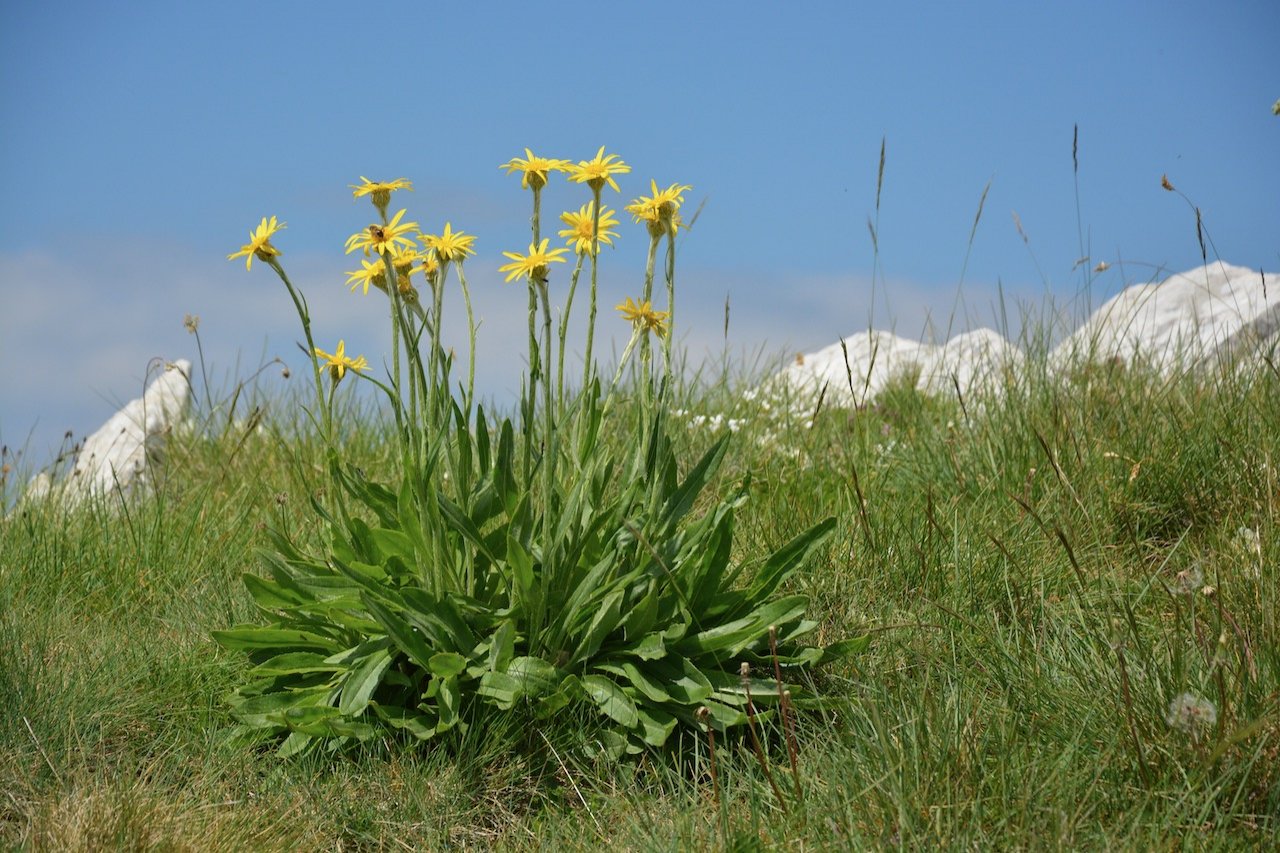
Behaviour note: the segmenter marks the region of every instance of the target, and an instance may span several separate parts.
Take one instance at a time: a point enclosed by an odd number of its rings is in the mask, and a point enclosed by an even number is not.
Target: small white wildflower
[[[745,419],[730,419],[726,422],[728,427],[731,432],[736,432],[747,423]]]
[[[1183,692],[1170,701],[1166,721],[1170,727],[1194,735],[1205,729],[1213,727],[1217,720],[1217,709],[1210,700],[1191,692]]]

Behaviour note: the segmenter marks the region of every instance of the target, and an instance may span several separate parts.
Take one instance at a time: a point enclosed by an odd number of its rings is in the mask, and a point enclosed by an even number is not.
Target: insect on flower
[[[385,241],[386,237],[384,228],[376,224],[371,224],[368,229],[373,238],[378,241],[381,242]]]

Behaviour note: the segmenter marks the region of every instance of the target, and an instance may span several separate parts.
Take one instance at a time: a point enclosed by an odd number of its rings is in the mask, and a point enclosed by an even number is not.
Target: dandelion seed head
[[[1217,721],[1217,710],[1213,703],[1207,699],[1192,692],[1185,692],[1171,699],[1166,717],[1166,721],[1170,727],[1184,732],[1194,734],[1214,726]]]

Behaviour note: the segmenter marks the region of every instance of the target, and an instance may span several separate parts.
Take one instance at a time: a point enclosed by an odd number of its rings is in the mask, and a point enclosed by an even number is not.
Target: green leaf
[[[560,671],[552,664],[538,657],[525,656],[513,658],[506,672],[519,684],[521,695],[535,697],[548,694],[558,686],[562,678]]]
[[[447,678],[459,675],[466,669],[467,659],[461,655],[453,652],[441,652],[432,656],[429,660],[429,669],[432,674],[441,678]]]
[[[514,536],[508,534],[506,538],[506,563],[511,569],[513,587],[512,592],[512,606],[523,608],[528,612],[536,612],[538,601],[533,557]]]
[[[365,606],[399,648],[403,652],[419,666],[429,669],[429,662],[434,653],[425,640],[406,620],[381,603],[366,594],[363,598]]]
[[[835,518],[829,517],[796,537],[769,557],[748,590],[748,596],[751,601],[757,603],[771,595],[777,588],[831,533],[835,527]]]
[[[491,699],[501,710],[510,710],[521,695],[521,683],[511,676],[503,672],[487,672],[481,678],[476,694]]]
[[[827,646],[821,650],[820,663],[845,658],[862,652],[870,645],[871,637],[868,633],[859,637],[842,640]]]
[[[686,658],[673,659],[669,658],[649,665],[646,670],[654,677],[661,679],[665,689],[674,701],[687,706],[702,702],[711,696],[713,688],[707,677]]]
[[[635,656],[643,660],[656,660],[665,657],[667,653],[663,633],[653,633],[644,637],[637,643],[619,650],[623,653]]]
[[[641,736],[645,743],[654,746],[662,746],[666,741],[677,724],[676,718],[672,715],[658,709],[641,707],[636,710],[641,729]]]
[[[277,655],[259,664],[250,671],[250,677],[289,675],[314,672],[338,671],[341,666],[327,661],[326,656],[315,652],[294,652]]]
[[[437,679],[436,707],[440,716],[440,721],[437,726],[437,731],[445,731],[454,727],[459,721],[459,710],[461,699],[458,681],[455,677]]]
[[[807,606],[807,596],[795,595],[780,599],[758,608],[746,617],[690,636],[680,642],[679,649],[686,654],[695,655],[711,652],[725,652],[731,656],[765,635],[769,626],[785,624],[802,616]]]
[[[246,625],[224,630],[218,630],[211,632],[215,641],[229,650],[249,651],[263,649],[317,649],[333,653],[340,649],[339,644],[331,638],[309,632],[291,629]]]
[[[659,682],[655,681],[646,673],[631,663],[623,663],[622,665],[604,664],[599,665],[599,669],[628,680],[637,691],[651,701],[661,703],[671,702],[672,698]]]
[[[629,609],[623,619],[621,624],[626,640],[632,640],[642,637],[650,631],[656,622],[658,611],[658,589],[656,579],[650,579],[645,586],[645,591],[635,603]]]
[[[384,562],[392,557],[400,557],[409,565],[413,565],[415,561],[414,544],[410,536],[400,530],[379,527],[371,529],[370,538]]]
[[[621,617],[621,605],[625,591],[624,589],[616,589],[601,604],[571,659],[567,667],[573,669],[577,663],[588,660],[598,652],[603,641],[619,624]]]
[[[692,507],[697,497],[718,469],[725,455],[731,433],[726,432],[718,441],[709,448],[690,471],[678,488],[670,495],[664,507],[663,525],[669,529],[674,527]]]
[[[598,675],[588,675],[580,679],[588,694],[604,714],[627,728],[633,728],[640,722],[634,701],[609,678]]]
[[[291,690],[276,692],[244,699],[233,705],[234,716],[242,722],[256,727],[284,725],[282,714],[291,709],[315,706],[322,703],[326,703],[333,692],[332,687],[327,685],[301,690]]]
[[[287,758],[301,753],[311,746],[313,740],[312,736],[295,731],[290,734],[281,744],[277,751],[278,758]]]
[[[244,573],[242,579],[251,596],[259,607],[269,611],[276,610],[290,609],[306,601],[305,597],[284,588],[277,582],[264,579],[254,574]]]
[[[372,652],[351,670],[344,682],[339,704],[340,713],[349,716],[355,716],[364,712],[372,695],[381,682],[383,675],[392,662],[394,656],[387,648],[381,648]]]
[[[437,735],[437,721],[429,715],[411,712],[402,707],[396,706],[383,706],[376,702],[371,702],[370,706],[379,718],[395,729],[406,731],[420,740],[427,740]]]

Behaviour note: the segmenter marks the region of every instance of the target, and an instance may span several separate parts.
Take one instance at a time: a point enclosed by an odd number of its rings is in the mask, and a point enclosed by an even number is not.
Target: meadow
[[[6,518],[0,542],[0,702],[0,836],[5,846],[39,849],[563,848],[582,849],[981,847],[1266,848],[1280,833],[1280,558],[1276,537],[1280,515],[1280,375],[1271,364],[1249,374],[1169,381],[1118,367],[1084,368],[1063,380],[1031,376],[979,412],[919,395],[906,382],[863,411],[820,410],[809,429],[742,397],[733,381],[689,391],[684,409],[740,419],[714,492],[752,472],[750,499],[740,512],[737,547],[745,556],[778,544],[826,514],[838,518],[835,534],[791,585],[808,596],[826,638],[873,635],[866,652],[815,675],[828,709],[800,717],[798,762],[804,798],[777,802],[749,747],[730,740],[717,751],[723,803],[717,806],[699,742],[612,764],[475,745],[461,757],[424,745],[372,744],[346,754],[287,760],[227,743],[228,696],[244,669],[241,657],[217,647],[210,632],[252,619],[254,606],[241,581],[271,525],[308,535],[307,495],[320,475],[294,464],[314,439],[282,401],[269,401],[265,430],[178,439],[163,489],[125,512],[97,504],[66,517],[50,507],[25,506]],[[372,471],[388,464],[386,428],[374,413],[362,412],[343,447]],[[1213,704],[1213,721],[1171,717],[1171,704],[1187,693]],[[716,430],[690,427],[681,440],[705,446]],[[769,758],[787,786],[785,749],[773,744]]]
[[[237,256],[273,266],[294,297],[315,360],[314,391],[270,398],[232,392],[197,397],[192,429],[173,432],[155,494],[123,502],[110,496],[67,510],[54,501],[19,502],[0,523],[0,845],[29,849],[642,849],[1267,849],[1280,841],[1280,369],[1270,358],[1171,377],[1115,361],[1050,372],[1045,343],[1062,330],[1027,324],[1028,363],[987,397],[925,396],[908,376],[858,410],[762,388],[771,371],[726,362],[687,372],[650,294],[659,244],[666,239],[669,310],[679,190],[654,188],[650,259],[644,296],[619,308],[635,330],[612,384],[587,368],[580,386],[557,357],[544,273],[555,257],[539,240],[536,187],[533,244],[509,266],[529,281],[529,384],[511,425],[480,411],[447,352],[435,345],[444,272],[423,289],[387,287],[399,214],[352,237],[376,243],[390,315],[395,374],[380,378],[391,408],[348,393],[367,362],[314,348],[303,300],[278,265],[267,220]],[[730,651],[785,673],[800,698],[790,712],[766,670],[737,693]],[[578,267],[597,250],[604,219],[579,211]],[[447,233],[422,241],[461,273],[466,244]],[[664,684],[649,663],[679,649],[685,675]],[[463,621],[468,643],[432,654]],[[673,632],[662,613],[694,624]]]

